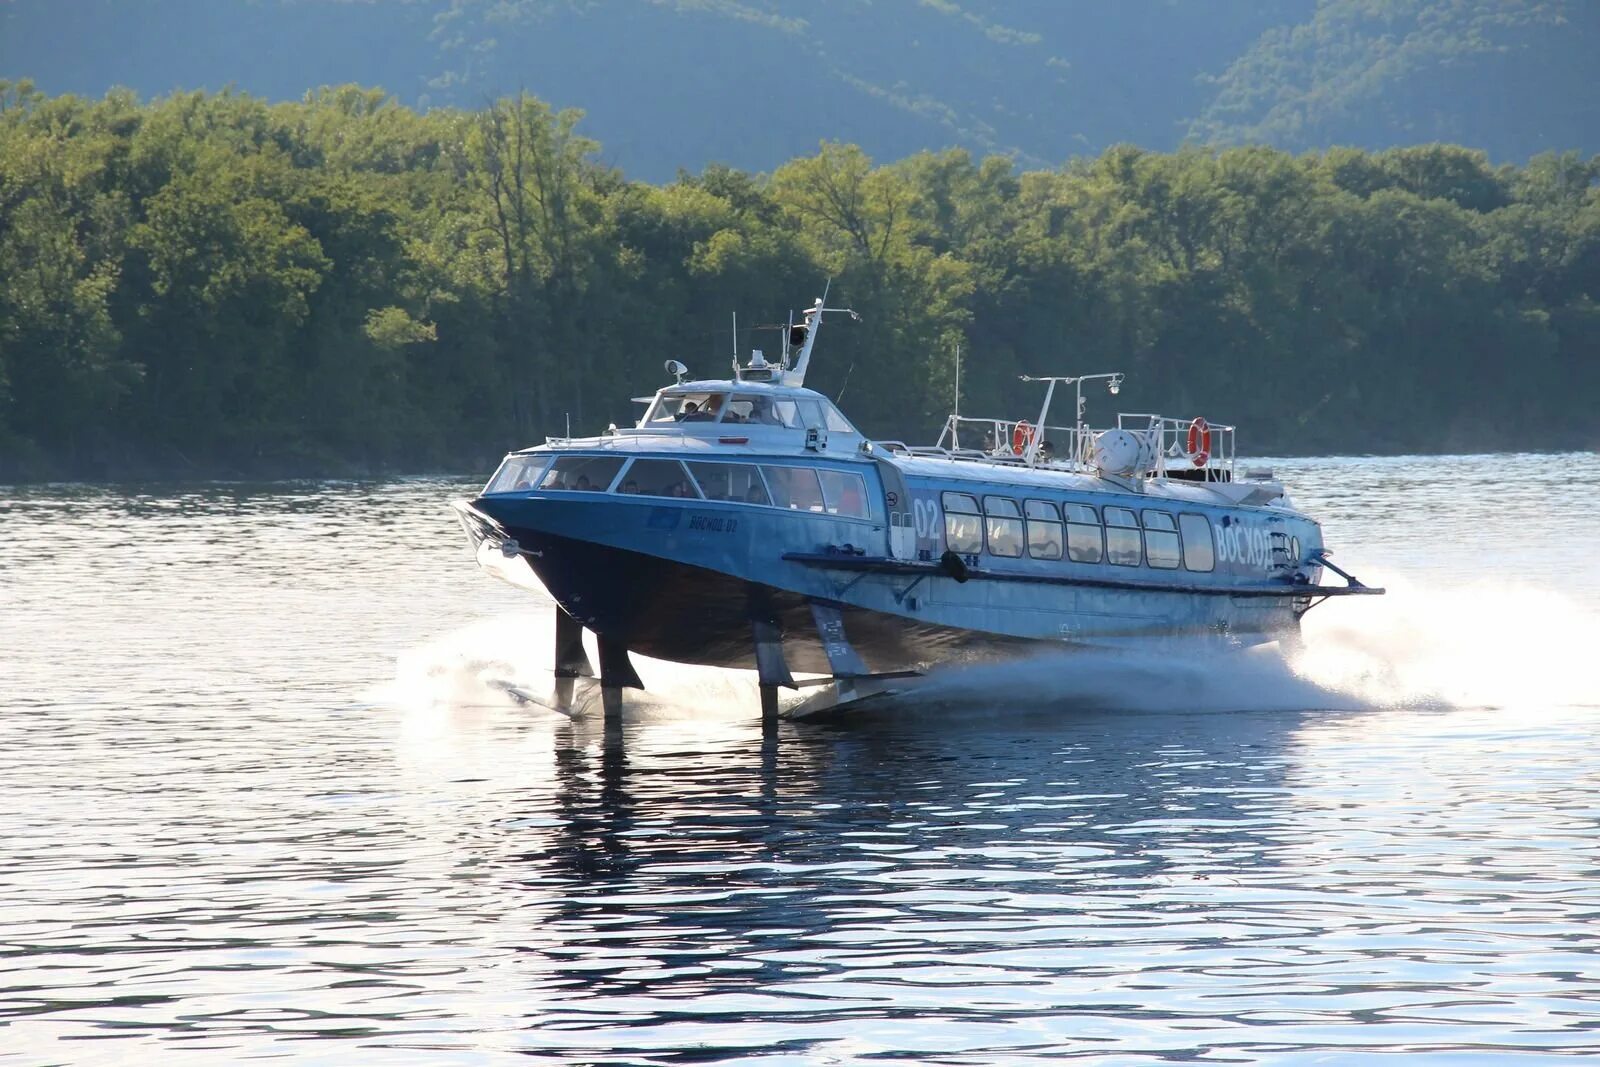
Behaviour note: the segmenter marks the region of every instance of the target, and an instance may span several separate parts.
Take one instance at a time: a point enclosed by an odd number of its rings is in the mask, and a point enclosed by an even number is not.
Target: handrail
[[[1099,473],[1094,463],[1095,441],[1105,428],[1047,425],[1039,429],[1025,419],[985,418],[953,414],[948,417],[934,446],[913,446],[893,441],[909,455],[923,455],[1010,466],[1018,465],[1093,474]],[[1236,457],[1236,426],[1208,422],[1210,448],[1189,451],[1188,436],[1192,420],[1140,413],[1119,415],[1116,428],[1143,436],[1149,443],[1152,465],[1140,478],[1197,477],[1196,471],[1219,480],[1233,480]],[[1040,446],[1035,452],[1016,453],[1011,442],[1018,426],[1026,422]],[[981,444],[975,448],[963,444],[975,437]],[[1200,451],[1207,453],[1201,463],[1195,463]]]

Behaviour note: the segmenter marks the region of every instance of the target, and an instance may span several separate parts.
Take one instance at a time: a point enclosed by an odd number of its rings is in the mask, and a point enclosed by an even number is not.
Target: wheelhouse
[[[751,382],[698,382],[664,388],[647,401],[648,409],[634,429],[646,431],[680,431],[686,434],[720,432],[733,426],[804,432],[811,430],[860,438],[859,432],[829,399],[811,390]]]

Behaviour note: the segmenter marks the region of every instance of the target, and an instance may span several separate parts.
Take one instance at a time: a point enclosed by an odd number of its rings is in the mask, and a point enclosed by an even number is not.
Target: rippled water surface
[[[548,659],[548,608],[476,569],[443,502],[471,487],[451,482],[0,489],[0,1062],[227,1062],[272,1057],[323,1063],[781,1063],[1094,1061],[1319,1064],[1404,1052],[1408,1063],[1481,1064],[1600,1057],[1600,560],[1600,458],[1523,456],[1280,462],[1301,504],[1323,518],[1340,562],[1393,595],[1317,608],[1303,654],[1082,656],[970,674],[896,708],[762,733],[747,678],[646,663],[651,695],[615,730],[514,705],[494,681],[534,679]]]

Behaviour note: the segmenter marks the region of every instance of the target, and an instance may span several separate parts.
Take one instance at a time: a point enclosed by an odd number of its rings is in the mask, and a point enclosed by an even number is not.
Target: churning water
[[[644,663],[649,699],[630,709],[621,733],[513,704],[504,682],[537,683],[548,660],[548,614],[533,595],[478,574],[443,501],[471,487],[444,482],[0,490],[0,1063],[232,1062],[269,1056],[321,1063],[623,1063],[1114,1062],[1336,1063],[1403,1052],[1411,1063],[1510,1063],[1600,1056],[1600,559],[1600,456],[1302,460],[1277,464],[1307,508],[1323,518],[1340,563],[1393,595],[1319,606],[1300,655],[1167,653],[1057,657],[963,673],[884,711],[761,732],[748,677]]]

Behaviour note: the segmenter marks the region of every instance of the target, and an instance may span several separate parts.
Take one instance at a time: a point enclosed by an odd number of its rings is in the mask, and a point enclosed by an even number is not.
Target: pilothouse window
[[[802,418],[807,427],[824,427],[825,423],[819,402],[814,398],[801,398],[796,401]]]
[[[827,428],[830,432],[851,433],[857,432],[854,427],[833,404],[823,400],[822,406]]]
[[[646,418],[645,426],[660,426],[686,422],[715,422],[721,416],[726,394],[709,392],[703,393],[666,394],[659,396]]]
[[[736,395],[729,401],[723,423],[743,423],[755,425],[781,426],[787,428],[800,428],[798,413],[793,400],[774,399],[767,395]]]

